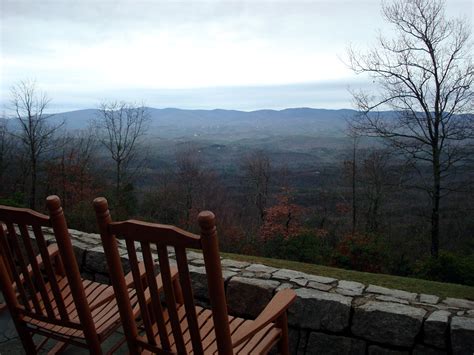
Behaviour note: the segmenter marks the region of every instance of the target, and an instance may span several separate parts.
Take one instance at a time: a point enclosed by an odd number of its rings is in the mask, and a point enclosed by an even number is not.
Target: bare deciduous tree
[[[89,128],[81,131],[78,131],[73,134],[66,132],[59,138],[57,144],[58,148],[54,158],[50,162],[50,169],[48,169],[48,181],[51,185],[52,191],[60,194],[63,207],[66,208],[70,205],[78,201],[83,201],[86,197],[86,191],[90,191],[90,169],[92,164],[94,152],[98,146],[91,128]]]
[[[358,165],[357,156],[358,150],[359,136],[356,131],[351,130],[347,133],[351,140],[351,157],[349,160],[345,160],[344,163],[345,172],[350,180],[351,186],[351,211],[352,215],[351,222],[351,235],[355,235],[357,225],[358,207],[357,185]]]
[[[198,200],[202,200],[203,187],[206,179],[205,172],[203,168],[203,163],[199,155],[198,147],[191,144],[185,146],[178,149],[175,155],[176,159],[176,173],[178,185],[182,195],[181,201],[184,206],[185,216],[184,225],[185,229],[189,229],[193,210],[196,214],[198,212]],[[201,203],[204,201],[199,201]]]
[[[34,209],[36,204],[38,177],[38,167],[40,159],[45,152],[51,148],[51,139],[56,131],[61,127],[63,123],[51,124],[48,120],[52,115],[45,112],[50,101],[46,94],[38,90],[35,81],[22,81],[11,88],[11,101],[12,107],[15,113],[15,118],[19,124],[20,130],[15,134],[20,140],[27,153],[29,159],[31,176],[30,195],[29,204],[30,208]]]
[[[267,205],[269,192],[271,169],[271,165],[270,158],[262,151],[256,151],[251,154],[243,158],[241,165],[244,174],[243,179],[244,184],[247,191],[247,195],[252,204],[257,208],[260,222],[263,223],[265,216]]]
[[[141,139],[146,132],[150,118],[148,113],[146,107],[124,102],[105,102],[100,105],[98,114],[95,120],[94,125],[97,130],[99,140],[109,153],[115,165],[115,189],[118,204],[120,201],[121,189],[130,164],[133,161],[137,162],[137,149]]]
[[[4,174],[8,167],[11,160],[11,155],[13,146],[10,133],[8,130],[7,124],[5,120],[0,118],[0,183],[1,187],[0,188],[0,193],[2,192],[5,182],[3,178]]]
[[[350,67],[357,73],[368,73],[378,85],[377,95],[372,96],[366,92],[354,92],[355,103],[362,114],[355,118],[353,124],[359,131],[371,136],[383,137],[399,150],[415,161],[418,168],[422,170],[424,164],[430,167],[430,176],[424,187],[431,201],[431,255],[437,258],[439,249],[440,200],[445,192],[449,191],[450,187],[442,184],[453,167],[462,163],[466,156],[466,142],[474,137],[473,101],[474,95],[472,87],[474,79],[474,66],[472,60],[471,32],[467,21],[447,18],[444,13],[445,5],[442,0],[401,0],[383,4],[383,17],[395,27],[396,36],[390,39],[380,36],[376,47],[364,54],[349,49]],[[395,110],[395,116],[377,114],[378,110],[388,108]]]
[[[389,163],[391,162],[390,151],[383,149],[375,149],[368,151],[362,162],[360,180],[363,188],[363,192],[366,206],[365,210],[366,222],[366,232],[371,233],[375,233],[379,232],[381,221],[381,211],[390,180],[390,176]]]

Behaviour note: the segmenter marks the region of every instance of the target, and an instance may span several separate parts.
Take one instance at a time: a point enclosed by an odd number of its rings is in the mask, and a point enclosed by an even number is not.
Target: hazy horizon
[[[350,100],[350,95],[348,91],[343,85],[339,86],[332,83],[326,84],[300,84],[280,86],[256,87],[224,87],[172,90],[137,90],[133,91],[123,90],[112,90],[107,93],[94,95],[90,93],[82,97],[77,97],[76,103],[59,102],[53,99],[48,108],[49,112],[56,113],[98,108],[101,103],[107,101],[127,101],[153,108],[160,109],[173,108],[187,110],[234,110],[248,112],[262,110],[280,110],[298,108],[326,109],[331,110],[355,109],[349,105],[345,105],[344,99]],[[286,105],[277,99],[283,95],[298,96],[298,100],[294,100]],[[251,100],[246,99],[246,95],[251,96]],[[336,90],[340,95],[335,95]]]
[[[142,106],[140,103],[134,102],[130,102],[133,104],[144,107],[148,109],[159,110],[171,110],[194,111],[233,111],[238,112],[249,113],[263,111],[272,111],[279,112],[287,110],[297,110],[306,109],[311,110],[334,111],[356,110],[353,108],[344,107],[340,108],[326,108],[322,107],[300,106],[293,106],[278,108],[269,108],[247,109],[249,110],[241,109],[223,108],[219,107],[203,108],[194,108],[192,107],[186,108],[174,106],[167,106],[157,107],[150,105],[146,104]],[[49,107],[44,113],[54,115],[62,114],[66,114],[76,112],[92,110],[99,110],[99,105],[92,107],[68,108],[57,107],[53,108]],[[6,115],[0,118],[11,119],[16,119],[16,116],[12,115]]]
[[[349,85],[343,82],[327,82],[320,83],[309,83],[282,85],[266,86],[219,87],[187,89],[150,89],[142,90],[138,89],[132,90],[122,89],[108,90],[107,92],[93,91],[76,94],[73,100],[52,97],[48,91],[48,95],[52,100],[48,108],[49,112],[64,112],[85,109],[97,108],[101,102],[112,100],[133,102],[156,108],[203,109],[208,110],[217,109],[251,111],[268,109],[279,110],[289,108],[296,108],[307,107],[319,109],[354,109],[350,104],[351,97],[348,90]],[[353,85],[359,88],[368,86],[368,82],[355,81]],[[8,110],[8,96],[0,104],[4,108]],[[286,99],[282,103],[282,97]]]

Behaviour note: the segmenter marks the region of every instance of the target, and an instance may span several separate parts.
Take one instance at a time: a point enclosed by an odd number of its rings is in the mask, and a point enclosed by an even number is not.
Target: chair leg
[[[36,354],[37,352],[36,346],[33,340],[32,334],[27,328],[25,325],[15,322],[16,323],[16,328],[18,332],[21,341],[23,345],[24,349],[27,354]]]
[[[97,336],[95,336],[95,338],[93,334],[86,334],[86,342],[88,346],[88,349],[92,355],[93,354],[101,355],[103,354],[102,350],[101,345]]]
[[[276,321],[276,325],[281,329],[282,333],[281,332],[281,337],[278,343],[278,350],[280,354],[285,355],[289,355],[289,340],[288,329],[287,314],[285,311]]]
[[[173,281],[173,286],[175,297],[176,302],[180,304],[184,304],[184,300],[182,291],[178,276]]]

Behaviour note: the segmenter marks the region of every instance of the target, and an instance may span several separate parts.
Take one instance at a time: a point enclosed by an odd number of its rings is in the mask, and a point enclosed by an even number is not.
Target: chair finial
[[[93,200],[93,205],[96,212],[96,213],[101,214],[102,214],[108,210],[108,202],[106,198],[104,197],[98,197]]]
[[[209,211],[203,211],[199,213],[198,218],[198,222],[200,226],[203,231],[209,231],[215,228],[215,216],[213,212]]]
[[[56,215],[62,212],[61,202],[60,198],[56,195],[51,195],[46,198],[46,204],[48,209],[51,216]]]

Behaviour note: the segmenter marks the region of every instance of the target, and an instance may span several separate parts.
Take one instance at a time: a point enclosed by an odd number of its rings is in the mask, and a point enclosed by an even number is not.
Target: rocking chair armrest
[[[240,328],[238,330],[232,337],[232,346],[235,347],[247,340],[270,323],[278,319],[296,299],[296,293],[291,289],[285,289],[278,292],[271,300],[255,320],[247,325]]]

